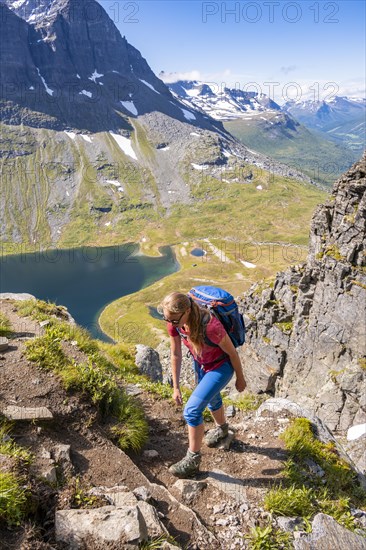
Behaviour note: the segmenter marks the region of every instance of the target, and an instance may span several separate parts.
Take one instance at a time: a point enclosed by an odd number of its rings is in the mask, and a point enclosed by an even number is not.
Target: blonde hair
[[[164,310],[170,313],[182,314],[190,308],[190,312],[187,322],[189,329],[189,333],[188,338],[197,357],[201,354],[204,343],[204,326],[203,319],[209,314],[207,310],[200,308],[190,297],[185,294],[177,292],[173,292],[166,296],[158,307],[158,311],[161,315]]]

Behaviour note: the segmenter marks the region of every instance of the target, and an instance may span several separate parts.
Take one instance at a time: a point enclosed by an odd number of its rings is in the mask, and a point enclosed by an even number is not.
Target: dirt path
[[[218,548],[245,548],[246,544],[242,536],[264,516],[259,504],[267,487],[281,477],[281,465],[286,456],[277,434],[286,426],[286,419],[256,418],[254,413],[249,414],[237,413],[229,422],[237,431],[229,450],[203,447],[201,472],[194,481],[203,481],[202,490],[191,496],[184,496],[168,470],[169,465],[181,459],[187,449],[187,434],[181,411],[172,401],[160,400],[142,391],[138,397],[143,405],[149,424],[150,433],[148,443],[141,454],[123,453],[108,438],[95,408],[78,394],[67,393],[54,373],[40,370],[24,357],[25,341],[43,333],[39,323],[18,316],[12,303],[2,300],[0,309],[11,321],[16,333],[8,350],[0,354],[0,411],[9,405],[40,407],[49,407],[55,418],[51,421],[18,423],[14,432],[17,443],[29,449],[35,457],[31,470],[36,480],[44,473],[46,453],[53,453],[57,445],[71,445],[71,457],[74,476],[89,487],[101,485],[109,487],[122,484],[131,489],[150,483],[164,487],[183,504],[189,506],[198,516],[200,520],[215,536],[219,542]],[[33,520],[37,528],[0,529],[1,548],[38,549],[62,548],[54,540],[54,509],[70,506],[69,489],[38,482],[32,489],[44,495]],[[203,548],[192,536],[192,518],[177,513],[162,493],[155,502],[163,522],[179,544],[189,548]],[[78,350],[70,346],[69,353],[80,359]],[[154,459],[144,451],[156,450]]]

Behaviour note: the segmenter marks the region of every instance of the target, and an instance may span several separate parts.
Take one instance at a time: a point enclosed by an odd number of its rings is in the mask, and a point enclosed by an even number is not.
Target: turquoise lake
[[[27,292],[40,299],[66,306],[78,324],[89,330],[93,337],[109,341],[108,337],[101,331],[97,320],[101,312],[107,304],[120,297],[133,293],[178,270],[179,266],[171,248],[166,246],[160,249],[161,257],[151,257],[140,254],[138,245],[127,244],[110,247],[87,247],[68,249],[56,249],[27,254],[3,256],[0,262],[0,292]]]

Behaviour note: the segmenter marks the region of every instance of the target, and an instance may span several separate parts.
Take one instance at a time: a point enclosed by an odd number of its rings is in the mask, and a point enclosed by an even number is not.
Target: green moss
[[[276,322],[275,325],[276,326],[283,332],[286,333],[291,333],[293,329],[293,323],[292,321],[289,321],[285,322]]]
[[[366,370],[366,357],[360,357],[358,360],[358,365],[362,368],[360,369]]]
[[[270,345],[271,343],[271,342],[270,338],[266,337],[267,336],[262,336],[262,340],[267,344]]]
[[[337,260],[337,261],[341,261],[345,260],[345,257],[341,255],[341,254],[338,247],[334,244],[327,246],[327,247],[324,254]]]

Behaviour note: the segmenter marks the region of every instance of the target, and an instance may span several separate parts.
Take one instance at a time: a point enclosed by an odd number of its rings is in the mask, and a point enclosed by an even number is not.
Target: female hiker
[[[226,421],[224,409],[220,392],[228,383],[235,371],[236,377],[236,388],[240,393],[245,389],[246,385],[239,356],[231,340],[222,324],[207,309],[201,308],[187,295],[177,292],[173,292],[164,298],[158,309],[166,322],[171,344],[171,359],[173,386],[173,398],[178,405],[182,405],[182,399],[179,382],[182,359],[181,340],[193,354],[197,385],[190,397],[184,409],[184,417],[188,425],[189,448],[185,457],[177,463],[172,465],[169,469],[175,476],[183,478],[193,476],[198,472],[201,459],[201,447],[204,435],[203,412],[207,405],[217,426],[213,430],[209,430],[205,437],[205,441],[208,446],[214,446],[222,439],[228,435],[228,425]]]

